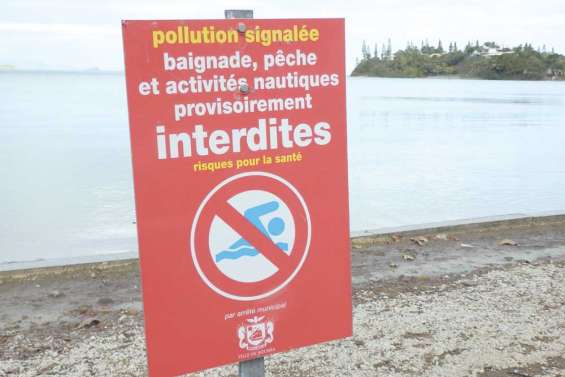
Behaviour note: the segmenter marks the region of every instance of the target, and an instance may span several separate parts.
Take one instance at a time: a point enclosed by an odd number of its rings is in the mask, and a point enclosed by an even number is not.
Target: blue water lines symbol
[[[241,282],[255,282],[263,280],[273,275],[278,271],[278,267],[268,259],[252,244],[219,217],[215,216],[210,227],[209,242],[211,257],[220,271],[229,278]],[[283,252],[289,255],[292,251],[295,239],[295,224],[293,216],[285,202],[275,195],[265,190],[249,190],[240,193],[230,198],[227,202],[241,214],[266,237]]]
[[[280,217],[271,218],[266,228],[261,219],[264,216],[277,210],[280,206],[279,201],[271,201],[253,207],[248,209],[244,212],[244,217],[266,236],[272,240],[272,236],[278,236],[282,234],[285,228],[285,221]],[[224,250],[214,256],[217,263],[225,259],[238,259],[242,257],[254,257],[260,254],[258,250],[253,247],[247,240],[241,238],[229,246],[229,250]],[[288,251],[288,242],[273,242],[283,251]]]

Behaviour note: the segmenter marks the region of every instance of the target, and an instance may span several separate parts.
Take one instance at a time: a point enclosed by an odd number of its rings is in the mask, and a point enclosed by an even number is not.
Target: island
[[[357,60],[357,64],[351,75],[356,76],[390,77],[397,78],[411,78],[449,76],[454,76],[465,78],[496,80],[565,80],[565,56],[557,53],[553,49],[549,52],[545,46],[536,49],[530,44],[524,44],[513,48],[501,47],[496,42],[476,43],[468,43],[462,50],[453,41],[446,50],[440,40],[437,46],[431,46],[423,41],[419,47],[410,42],[404,50],[392,53],[390,39],[387,46],[383,45],[380,52],[375,44],[373,53],[364,41],[362,48],[362,58]]]

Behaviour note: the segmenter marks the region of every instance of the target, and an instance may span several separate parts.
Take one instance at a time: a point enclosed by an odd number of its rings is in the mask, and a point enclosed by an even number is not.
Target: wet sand
[[[349,339],[293,351],[267,358],[268,376],[491,376],[565,376],[565,220],[565,216],[552,216],[355,238],[352,242],[352,271],[354,303],[354,336]],[[142,307],[137,260],[130,260],[0,273],[0,376],[146,376]],[[234,365],[195,374],[205,376],[236,376],[238,371]]]

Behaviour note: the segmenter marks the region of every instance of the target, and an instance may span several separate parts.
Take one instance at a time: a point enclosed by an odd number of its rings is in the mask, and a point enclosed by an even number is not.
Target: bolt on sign
[[[345,98],[344,19],[231,20],[123,21],[123,36],[140,256],[144,302],[149,373],[154,376],[170,376],[254,358],[352,335],[352,318],[349,237]]]

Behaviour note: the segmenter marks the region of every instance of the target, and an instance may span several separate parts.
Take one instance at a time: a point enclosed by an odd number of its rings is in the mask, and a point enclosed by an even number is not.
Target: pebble
[[[128,308],[126,309],[125,310],[125,314],[132,316],[137,316],[135,315],[139,314],[139,310],[134,308]]]
[[[405,261],[414,261],[415,259],[415,257],[411,255],[407,254],[403,254],[402,257]]]
[[[460,283],[464,286],[469,287],[473,287],[478,285],[478,283],[470,281],[463,281]]]
[[[448,235],[444,233],[440,233],[436,235],[435,234],[434,239],[439,240],[447,241],[448,239]]]
[[[498,244],[502,246],[518,246],[518,243],[516,241],[509,239],[505,239],[498,242]]]
[[[65,296],[65,294],[58,290],[54,290],[48,294],[48,297],[53,298],[61,298]]]
[[[546,364],[549,358],[565,354],[565,329],[562,325],[563,319],[556,304],[565,304],[565,266],[556,265],[517,265],[508,269],[495,270],[459,283],[470,288],[441,289],[437,287],[420,294],[405,292],[387,300],[381,292],[376,300],[354,306],[354,333],[357,340],[341,340],[282,353],[268,357],[269,368],[281,376],[303,375],[314,376],[346,376],[359,377],[376,376],[399,377],[407,375],[465,377],[477,375],[476,371],[489,370],[515,370],[518,359],[521,366]],[[18,332],[9,341],[13,351],[33,344],[32,351],[41,350],[29,358],[20,357],[16,352],[9,353],[0,364],[0,376],[11,370],[19,376],[37,376],[44,367],[55,363],[57,367],[48,372],[61,376],[114,375],[142,376],[147,374],[143,325],[141,318],[121,319],[128,314],[123,313],[117,321],[127,321],[127,334],[115,328],[110,322],[107,331],[98,318],[92,318],[81,323],[86,328],[98,326],[85,337],[85,329],[78,333],[71,345],[57,352],[42,351],[49,336],[42,339],[43,323],[29,333]],[[193,377],[225,377],[237,375],[237,364],[195,373]],[[549,342],[532,341],[540,334],[553,334],[556,340]],[[517,353],[515,345],[523,343],[535,347],[530,351]],[[563,373],[558,370],[549,370],[542,374],[547,377],[557,377]],[[406,337],[410,334],[428,333],[428,337]],[[543,310],[544,305],[552,305],[557,309]],[[432,360],[426,361],[425,355],[431,355]],[[391,366],[403,366],[401,371]],[[432,366],[434,357],[437,363]],[[364,369],[368,365],[372,370]]]
[[[79,327],[82,328],[90,328],[96,326],[97,326],[100,324],[100,320],[95,318],[93,319],[88,319],[82,322]]]
[[[411,238],[410,240],[415,243],[419,245],[419,246],[423,246],[425,244],[429,241],[426,237],[422,236],[418,236],[420,237]]]

